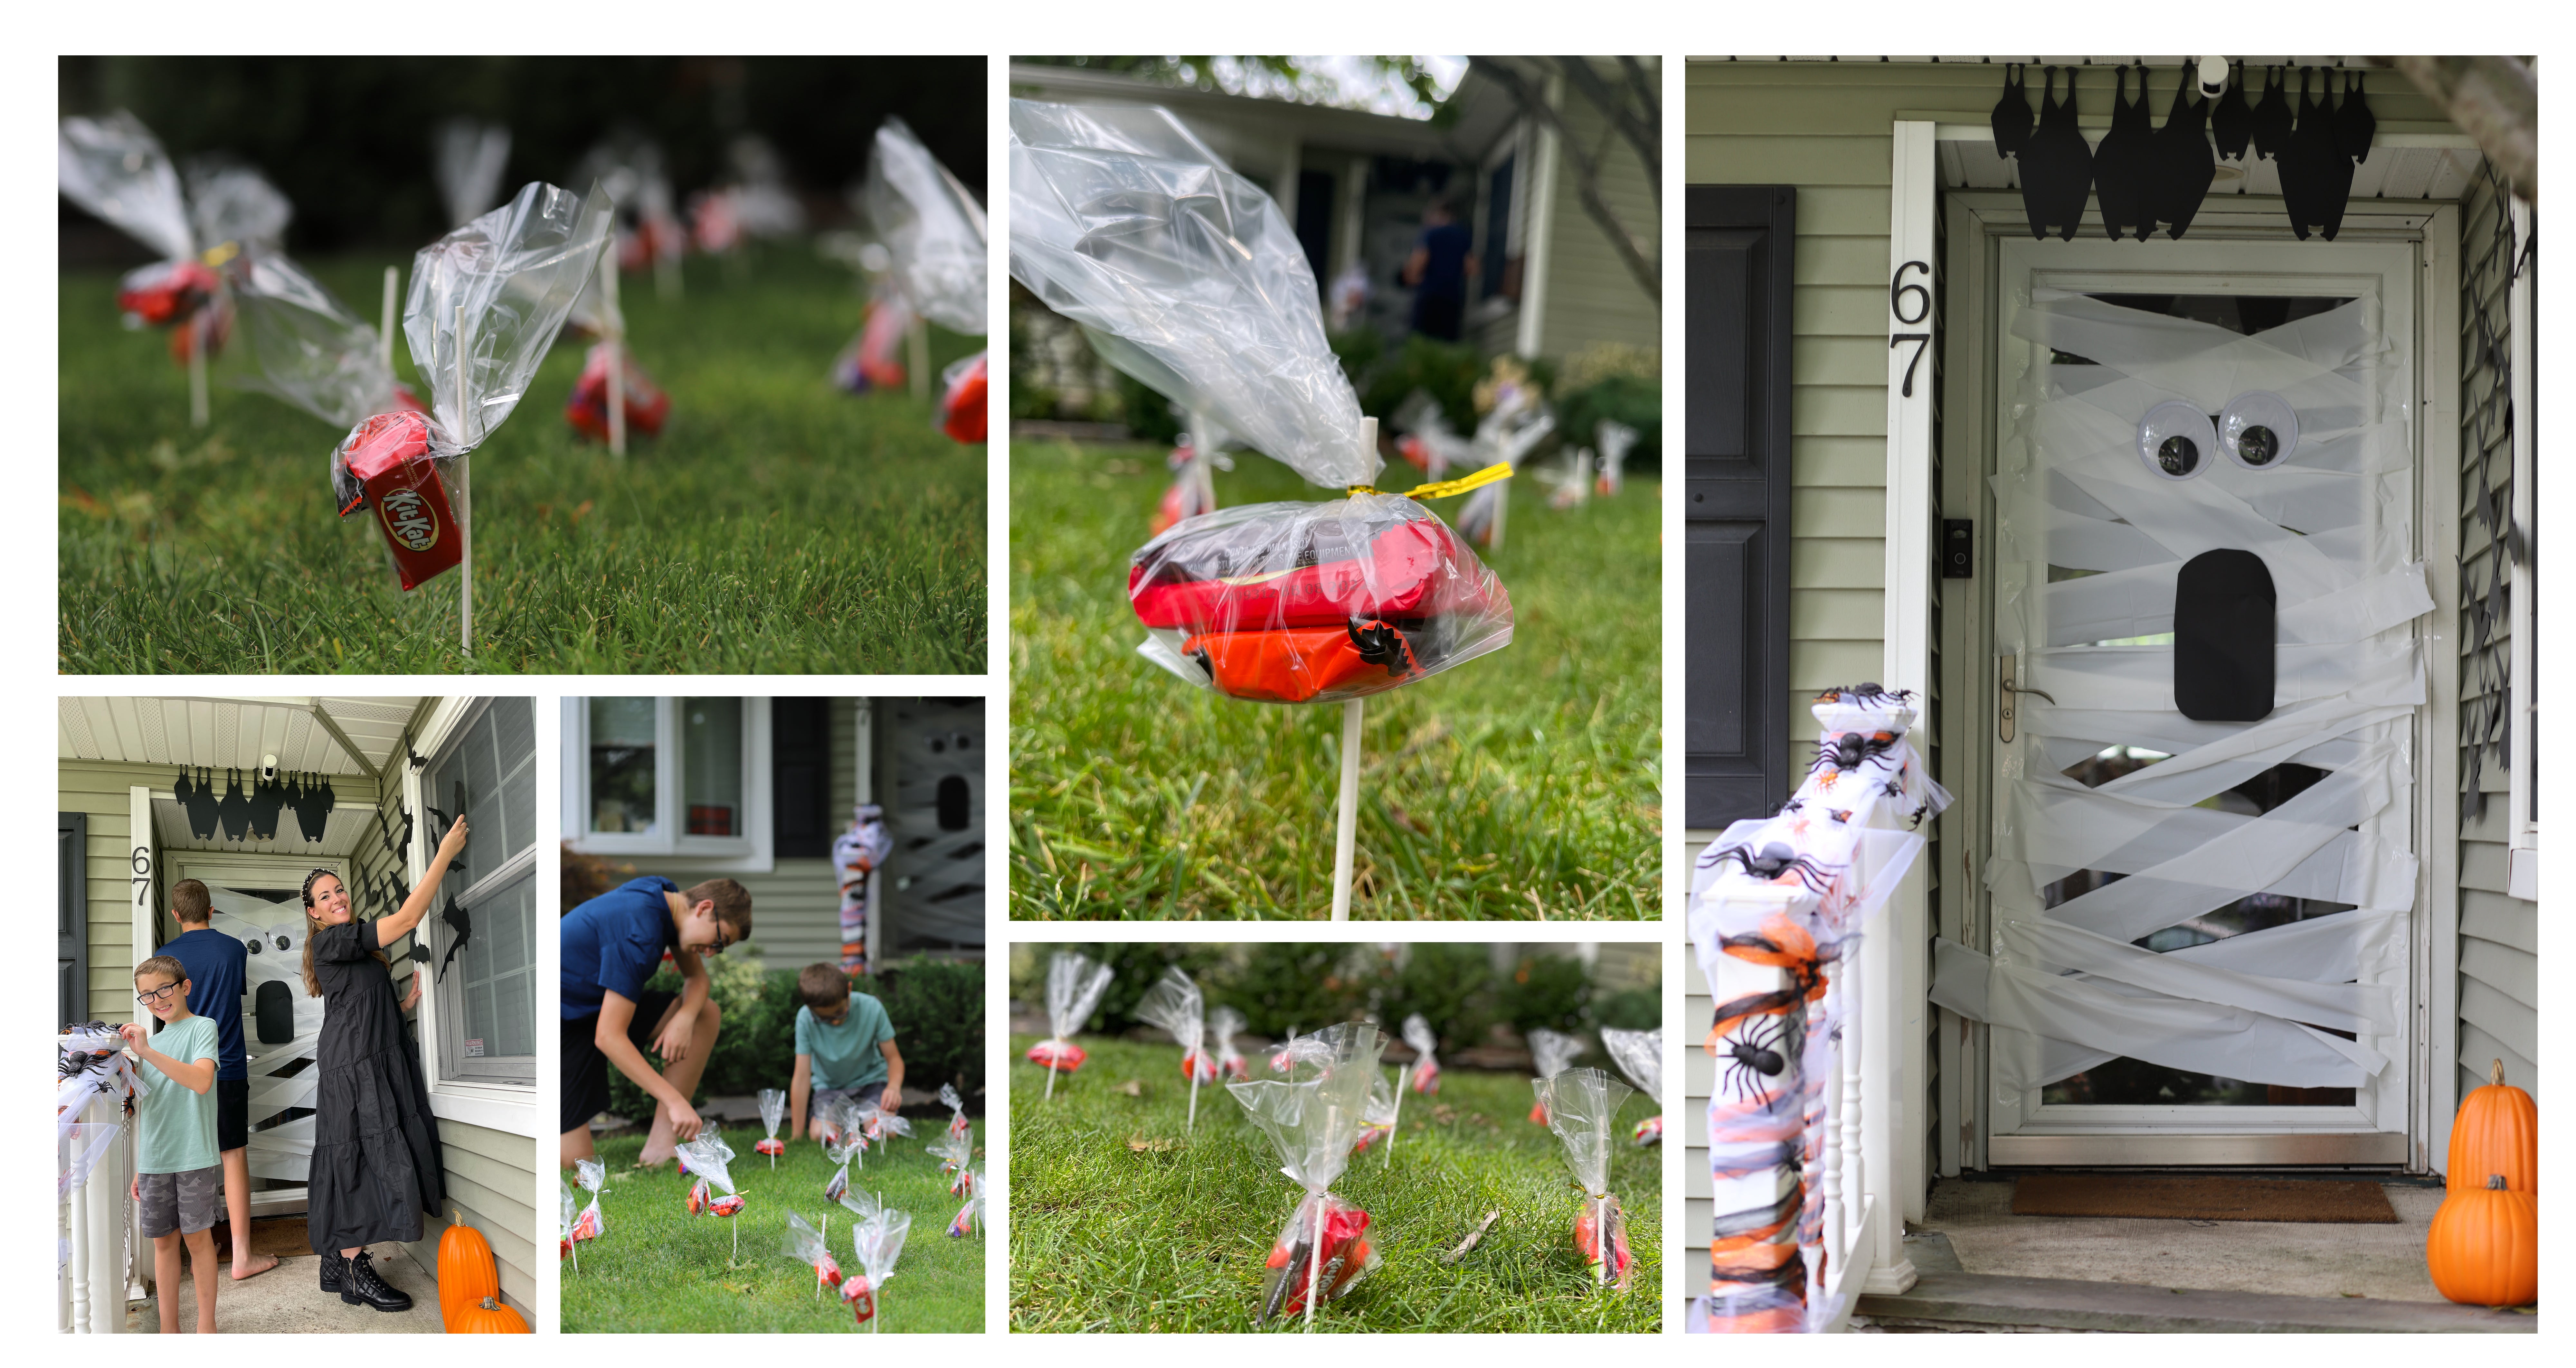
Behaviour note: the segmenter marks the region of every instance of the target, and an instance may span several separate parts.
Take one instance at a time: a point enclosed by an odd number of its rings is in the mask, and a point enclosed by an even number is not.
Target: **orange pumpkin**
[[[2537,1113],[2535,1100],[2525,1091],[2506,1084],[2500,1058],[2491,1064],[2491,1084],[2474,1089],[2460,1105],[2450,1137],[2446,1179],[2451,1185],[2486,1186],[2488,1177],[2502,1176],[2505,1189],[2537,1194]]]
[[[523,1334],[532,1333],[526,1322],[518,1313],[499,1303],[495,1297],[486,1296],[459,1314],[447,1327],[449,1333],[492,1333]]]
[[[475,1308],[476,1303],[499,1296],[496,1261],[487,1240],[478,1230],[462,1221],[461,1213],[451,1209],[451,1224],[439,1239],[437,1276],[442,1322],[450,1333],[457,1333],[459,1316]]]
[[[2426,1252],[2428,1270],[2438,1291],[2452,1302],[2484,1306],[2520,1306],[2537,1300],[2537,1193],[2507,1189],[2503,1175],[2490,1175],[2486,1187],[2453,1187],[2431,1223]]]

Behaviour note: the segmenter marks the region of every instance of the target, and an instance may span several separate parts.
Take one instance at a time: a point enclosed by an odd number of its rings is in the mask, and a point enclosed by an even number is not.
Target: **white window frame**
[[[421,1064],[431,1092],[433,1115],[512,1132],[534,1135],[537,1060],[545,1046],[533,1027],[543,1023],[543,956],[532,958],[532,1042],[526,1079],[445,1076],[446,989],[434,971],[435,963],[411,965],[414,974],[428,974],[418,1010]],[[423,725],[416,747],[430,762],[416,768],[403,764],[402,801],[416,817],[426,814],[424,784],[448,745],[489,709],[493,697],[450,697],[440,699]],[[538,838],[519,854],[487,873],[467,861],[472,883],[452,889],[460,904],[475,905],[484,893],[522,877],[542,881],[537,859],[547,843]],[[408,880],[416,889],[435,853],[428,820],[415,820],[412,842],[404,855]],[[422,946],[431,945],[435,908],[412,933]],[[489,1118],[508,1115],[506,1123]]]
[[[2508,724],[2509,894],[2537,902],[2539,837],[2532,808],[2536,758],[2533,744],[2538,702],[2533,690],[2538,624],[2536,611],[2537,579],[2532,555],[2526,554],[2514,564],[2508,584],[2509,678],[2507,688]],[[2533,294],[2530,276],[2518,272],[2510,283],[2507,302],[2512,406],[2511,519],[2532,546],[2536,541],[2536,393]],[[2529,205],[2507,196],[2516,246],[2529,242],[2532,229]]]
[[[590,832],[587,827],[590,814],[588,696],[566,696],[562,703],[562,829],[572,850],[582,854],[684,858],[694,870],[730,873],[767,873],[774,867],[770,699],[743,696],[743,837],[694,836],[685,834],[684,783],[678,696],[655,696],[656,832],[648,834]]]

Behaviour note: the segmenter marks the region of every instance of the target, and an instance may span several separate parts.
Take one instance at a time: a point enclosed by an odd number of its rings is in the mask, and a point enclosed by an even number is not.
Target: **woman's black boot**
[[[319,1290],[325,1293],[337,1293],[342,1290],[349,1260],[334,1249],[320,1251],[320,1265]]]
[[[398,1312],[410,1310],[414,1302],[410,1295],[387,1284],[373,1267],[370,1252],[362,1250],[347,1261],[346,1274],[342,1282],[341,1298],[346,1303],[354,1305],[369,1305],[382,1312]]]

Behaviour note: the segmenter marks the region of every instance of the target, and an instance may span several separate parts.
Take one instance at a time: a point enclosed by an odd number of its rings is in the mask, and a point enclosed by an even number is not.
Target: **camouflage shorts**
[[[223,1170],[220,1164],[192,1171],[173,1173],[147,1173],[139,1176],[142,1231],[148,1237],[191,1233],[211,1227],[223,1214],[222,1188]]]

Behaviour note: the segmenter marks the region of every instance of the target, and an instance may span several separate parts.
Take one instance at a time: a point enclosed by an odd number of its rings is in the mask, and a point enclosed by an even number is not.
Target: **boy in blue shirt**
[[[683,891],[670,879],[648,875],[586,902],[566,914],[561,923],[560,1162],[566,1168],[594,1153],[588,1122],[609,1103],[609,1069],[613,1066],[658,1103],[638,1165],[650,1168],[670,1159],[677,1143],[695,1139],[702,1124],[690,1101],[722,1026],[703,957],[744,941],[751,933],[751,898],[734,879],[713,879]],[[685,980],[680,994],[645,988],[667,952]],[[649,1048],[664,1061],[658,1072],[645,1058]]]
[[[153,1240],[156,1290],[162,1334],[180,1334],[177,1306],[183,1240],[194,1262],[198,1333],[215,1333],[215,1252],[210,1230],[219,1209],[223,1170],[216,1145],[216,1104],[212,1095],[220,1049],[213,1021],[188,1011],[188,977],[181,962],[165,955],[148,958],[133,971],[137,1000],[159,1024],[158,1030],[133,1021],[120,1027],[147,1093],[138,1099],[137,1173],[129,1193],[139,1205],[142,1232]]]
[[[252,1252],[249,1219],[250,1177],[247,1164],[248,1104],[246,1049],[241,1010],[248,954],[242,942],[213,929],[210,893],[201,880],[180,880],[171,890],[171,910],[183,933],[162,946],[162,954],[181,963],[189,983],[188,1010],[214,1024],[220,1049],[214,1087],[217,1141],[223,1173],[223,1193],[232,1246],[232,1278],[237,1281],[276,1268],[277,1256]]]
[[[792,1139],[805,1136],[809,1113],[818,1116],[836,1099],[851,1097],[874,1102],[886,1113],[899,1112],[904,1066],[889,1017],[876,997],[852,992],[848,978],[838,966],[818,962],[801,969],[797,984],[801,1004],[794,1023],[795,1068],[791,1090]]]

